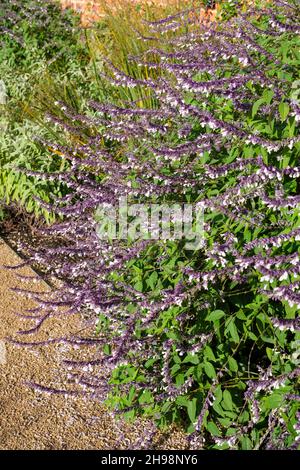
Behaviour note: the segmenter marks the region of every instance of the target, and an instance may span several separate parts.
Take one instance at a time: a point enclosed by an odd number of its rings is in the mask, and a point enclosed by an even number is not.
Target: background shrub
[[[0,51],[1,81],[6,97],[5,102],[1,106],[0,124],[2,130],[0,140],[0,198],[6,203],[17,201],[25,206],[29,212],[33,211],[38,215],[43,214],[47,221],[53,220],[47,211],[41,210],[32,196],[39,196],[46,200],[49,192],[61,193],[57,185],[32,181],[13,169],[19,165],[25,164],[27,168],[45,170],[50,170],[56,167],[56,163],[45,148],[35,140],[35,135],[53,137],[53,130],[38,124],[44,119],[44,108],[43,117],[32,114],[33,107],[29,102],[36,103],[39,88],[50,82],[59,84],[60,94],[67,101],[68,91],[74,85],[80,94],[85,68],[90,60],[81,38],[82,32],[79,26],[79,17],[69,11],[61,11],[59,4],[48,0],[41,2],[30,0],[21,1],[17,0],[11,2],[0,2],[0,25],[2,42]]]

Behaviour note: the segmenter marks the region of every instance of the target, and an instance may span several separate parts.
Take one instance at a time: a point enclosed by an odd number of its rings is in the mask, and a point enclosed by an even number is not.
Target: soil
[[[0,449],[29,450],[45,449],[49,450],[74,449],[133,449],[141,434],[141,423],[129,424],[116,420],[100,402],[79,396],[55,395],[37,392],[28,386],[26,382],[33,381],[46,386],[56,386],[59,382],[59,388],[67,389],[69,385],[67,376],[64,376],[60,362],[66,352],[63,346],[58,344],[32,348],[19,347],[9,342],[8,337],[16,337],[16,331],[31,326],[30,322],[15,315],[35,306],[33,300],[27,299],[10,289],[21,285],[17,273],[34,276],[37,282],[27,281],[23,285],[38,291],[45,291],[51,289],[29,268],[10,270],[4,269],[2,265],[18,265],[22,259],[0,238]],[[70,333],[76,334],[80,327],[80,319],[73,317],[68,320],[66,332],[66,320],[52,319],[47,322],[39,333],[39,340]],[[166,434],[156,434],[154,447],[158,449],[183,449],[187,447],[185,435],[176,429],[172,429]],[[32,334],[20,337],[24,341],[35,341]]]

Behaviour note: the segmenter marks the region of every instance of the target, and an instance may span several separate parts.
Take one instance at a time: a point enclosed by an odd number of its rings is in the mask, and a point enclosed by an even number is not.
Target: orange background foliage
[[[77,11],[81,12],[81,19],[83,24],[86,25],[90,22],[99,19],[104,14],[103,9],[103,1],[99,0],[61,0],[62,7],[65,8],[70,7]],[[137,5],[147,4],[152,5],[156,8],[162,7],[166,7],[167,5],[174,4],[179,11],[181,6],[184,7],[187,3],[190,4],[190,0],[116,0],[106,0],[104,3],[106,8],[109,7],[111,11],[122,8],[122,4],[128,6],[128,4]],[[213,20],[216,16],[217,9],[213,10],[205,11],[205,9],[201,9],[200,16],[201,20]],[[195,0],[194,3],[200,3]]]

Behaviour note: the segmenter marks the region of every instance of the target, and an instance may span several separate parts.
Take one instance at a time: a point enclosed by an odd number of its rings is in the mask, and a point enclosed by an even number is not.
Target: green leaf
[[[204,357],[208,359],[208,360],[215,361],[217,360],[210,346],[206,345],[205,349],[204,350]]]
[[[214,311],[209,313],[206,318],[206,321],[214,321],[218,320],[224,316],[225,316],[225,313],[221,310],[216,310]]]
[[[197,400],[198,399],[194,398],[192,400],[188,402],[187,407],[187,412],[191,422],[194,423],[196,419],[196,412],[197,404]]]
[[[229,369],[234,372],[237,372],[238,370],[238,365],[236,361],[233,357],[229,357],[228,360]]]
[[[142,394],[139,398],[139,403],[142,404],[147,403],[151,403],[153,400],[152,393],[148,390],[144,390]]]
[[[180,373],[177,375],[176,376],[176,386],[179,387],[182,385],[183,385],[184,381],[185,381],[185,377],[184,374]]]
[[[155,270],[151,275],[147,281],[147,285],[152,289],[154,289],[155,285],[157,284],[158,276],[157,272]]]
[[[228,390],[224,390],[223,394],[223,398],[222,405],[224,409],[232,411],[233,410],[233,406],[232,399],[230,392]]]
[[[247,437],[242,437],[241,441],[242,449],[243,450],[251,450],[252,448],[252,444],[251,440]]]
[[[272,361],[273,355],[273,350],[271,348],[267,347],[266,348],[266,353],[269,360]]]
[[[137,291],[142,292],[143,290],[143,283],[142,281],[138,281],[134,286],[134,287]]]
[[[253,105],[252,110],[252,118],[254,118],[254,117],[257,113],[260,106],[265,102],[264,98],[262,98],[258,99]]]
[[[187,355],[182,362],[183,363],[191,363],[196,365],[199,364],[199,357],[195,354],[187,354]]]
[[[289,109],[289,105],[285,102],[281,102],[279,105],[279,111],[281,119],[281,121],[285,121],[289,113],[290,107]]]
[[[282,403],[283,399],[283,396],[279,393],[273,393],[272,395],[266,398],[266,402],[269,408],[272,409],[278,409]]]
[[[215,397],[214,403],[220,403],[220,402],[222,399],[223,393],[222,395],[222,390],[220,385],[218,385],[215,389],[214,393],[214,397]]]
[[[243,311],[242,312],[241,310],[237,312],[236,317],[241,320],[247,320],[247,318]]]
[[[226,327],[226,332],[229,332],[232,339],[235,343],[238,343],[239,341],[239,337],[238,332],[236,326],[233,319],[228,324],[227,329]]]
[[[210,421],[208,422],[206,427],[209,432],[214,436],[221,436],[221,434],[218,428],[214,422]]]
[[[135,416],[135,410],[131,410],[129,411],[124,413],[124,415],[125,419],[130,420],[132,420]]]
[[[265,91],[264,89],[263,96],[264,100],[268,106],[271,102],[274,95],[274,91],[272,90],[266,89]]]
[[[222,407],[221,408],[220,404],[214,402],[212,406],[212,407],[220,416],[224,416],[224,411]]]
[[[176,363],[172,366],[171,371],[171,375],[174,376],[181,368],[180,364]]]
[[[232,423],[232,422],[233,421],[228,418],[218,418],[218,420],[221,424],[221,425],[225,427],[229,427]]]
[[[132,386],[130,389],[130,390],[127,397],[128,403],[129,404],[131,404],[134,397],[135,393],[136,392],[135,387]]]
[[[187,408],[189,401],[187,397],[185,396],[183,396],[179,395],[176,399],[176,404],[177,404],[182,407],[186,407]]]
[[[254,341],[257,341],[258,337],[253,333],[250,331],[248,333],[248,337]]]
[[[204,364],[204,368],[205,372],[209,378],[215,378],[216,376],[216,372],[214,367],[213,366],[210,362],[205,362]]]

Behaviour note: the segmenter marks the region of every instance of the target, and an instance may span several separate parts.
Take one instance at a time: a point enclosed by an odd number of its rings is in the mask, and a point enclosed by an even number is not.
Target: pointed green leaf
[[[206,321],[214,321],[218,320],[224,316],[225,316],[225,313],[221,310],[216,310],[214,311],[209,313],[206,318]]]
[[[288,104],[285,102],[281,102],[279,106],[279,111],[281,119],[281,121],[285,121],[288,116],[289,112],[290,109]]]

